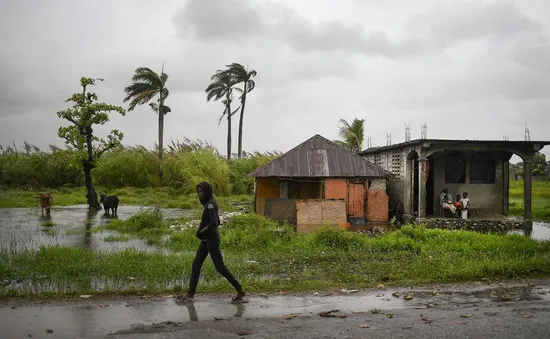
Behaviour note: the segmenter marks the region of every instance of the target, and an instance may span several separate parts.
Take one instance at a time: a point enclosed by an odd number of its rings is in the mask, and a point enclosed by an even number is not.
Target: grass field
[[[136,188],[128,187],[108,190],[101,187],[96,187],[96,193],[114,194],[118,196],[121,205],[134,205],[167,208],[200,209],[201,206],[196,194],[182,194],[179,190],[169,187],[147,188]],[[34,207],[38,206],[38,195],[37,191],[23,190],[5,190],[0,192],[0,208]],[[46,191],[53,193],[53,206],[67,206],[81,204],[86,204],[86,190],[83,186],[78,188],[69,188],[51,189]],[[253,200],[252,196],[244,195],[239,195],[227,197],[221,196],[216,197],[221,208],[225,210],[231,210],[232,206],[228,202],[250,202]]]
[[[280,227],[276,224],[256,215],[235,216],[221,231],[223,252],[227,265],[248,291],[257,292],[303,290],[334,288],[374,287],[378,284],[408,286],[430,283],[473,281],[483,278],[502,279],[550,276],[550,242],[538,242],[523,236],[512,235],[506,236],[460,231],[431,230],[420,227],[406,226],[395,232],[374,238],[335,228],[324,228],[313,234],[299,235],[288,227]],[[132,250],[116,252],[96,252],[80,248],[52,246],[17,254],[0,251],[0,281],[21,281],[23,288],[0,287],[0,296],[34,296],[87,294],[177,292],[185,289],[189,280],[192,260],[198,243],[194,228],[181,232],[172,232],[156,211],[143,211],[127,221],[117,221],[113,228],[122,231],[121,241],[130,235],[142,232],[163,232],[168,238],[158,245],[173,250],[170,254],[154,253]],[[209,258],[205,263],[198,293],[231,291],[231,286],[216,272]]]
[[[550,181],[537,182],[539,181],[533,183],[532,204],[532,216],[534,220],[550,221]],[[523,208],[523,200],[524,196],[523,181],[510,181],[510,215],[523,216],[524,209]]]

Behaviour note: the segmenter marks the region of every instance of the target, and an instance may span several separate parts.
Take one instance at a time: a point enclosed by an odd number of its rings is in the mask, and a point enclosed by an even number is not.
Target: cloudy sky
[[[244,149],[249,150],[286,150],[317,133],[336,139],[339,119],[366,118],[366,131],[374,146],[386,144],[386,133],[392,133],[392,143],[403,142],[406,122],[411,124],[413,139],[420,137],[421,123],[428,123],[428,138],[497,139],[523,140],[526,120],[533,139],[550,139],[550,14],[550,0],[463,0],[447,1],[425,0],[348,0],[330,1],[308,0],[164,0],[160,1],[130,0],[2,0],[0,4],[0,144],[29,142],[42,147],[52,143],[64,145],[56,130],[62,122],[55,113],[68,106],[63,100],[79,90],[79,77],[84,76],[105,78],[95,89],[101,101],[123,105],[124,90],[137,66],[147,66],[159,71],[164,61],[171,93],[167,103],[173,110],[166,117],[165,142],[185,137],[213,142],[224,153],[227,127],[216,125],[223,107],[220,102],[207,103],[204,92],[212,73],[229,63],[238,62],[257,70],[257,87],[248,98],[244,129]],[[157,138],[157,117],[144,105],[124,117],[114,116],[109,124],[98,130],[103,136],[110,128],[119,128],[125,135],[123,144],[152,146]],[[235,122],[233,150],[237,149],[237,126]]]

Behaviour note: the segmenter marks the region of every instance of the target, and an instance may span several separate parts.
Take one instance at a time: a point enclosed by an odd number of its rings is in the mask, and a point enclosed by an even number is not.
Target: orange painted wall
[[[347,181],[344,179],[325,179],[325,199],[347,199]]]
[[[276,178],[257,178],[256,185],[256,212],[260,215],[264,215],[266,199],[273,198],[279,198],[279,180]]]

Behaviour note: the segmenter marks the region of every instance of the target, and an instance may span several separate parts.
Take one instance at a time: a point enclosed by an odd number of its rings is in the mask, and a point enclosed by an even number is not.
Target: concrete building
[[[296,226],[299,233],[312,231],[326,223],[334,225],[361,224],[372,222],[388,222],[388,204],[389,198],[386,191],[388,172],[356,154],[319,135],[315,135],[278,158],[248,175],[255,178],[255,212],[273,220],[286,221]]]
[[[532,210],[532,162],[534,154],[550,143],[545,141],[491,141],[469,140],[441,140],[419,139],[389,146],[370,148],[359,154],[375,164],[391,172],[388,184],[388,193],[390,197],[390,207],[398,210],[405,216],[410,216],[422,219],[428,216],[437,217],[443,216],[439,202],[439,195],[446,187],[453,198],[457,193],[468,192],[471,206],[469,213],[472,218],[487,218],[492,219],[509,215],[509,159],[515,154],[523,159],[525,177],[524,220],[530,222]]]

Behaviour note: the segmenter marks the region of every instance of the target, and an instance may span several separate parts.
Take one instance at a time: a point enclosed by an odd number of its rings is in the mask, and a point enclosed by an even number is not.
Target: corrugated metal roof
[[[372,178],[383,177],[387,177],[391,174],[380,167],[375,165],[364,158],[319,135],[315,135],[286,153],[262,167],[249,174],[249,176],[256,177],[368,177]]]

